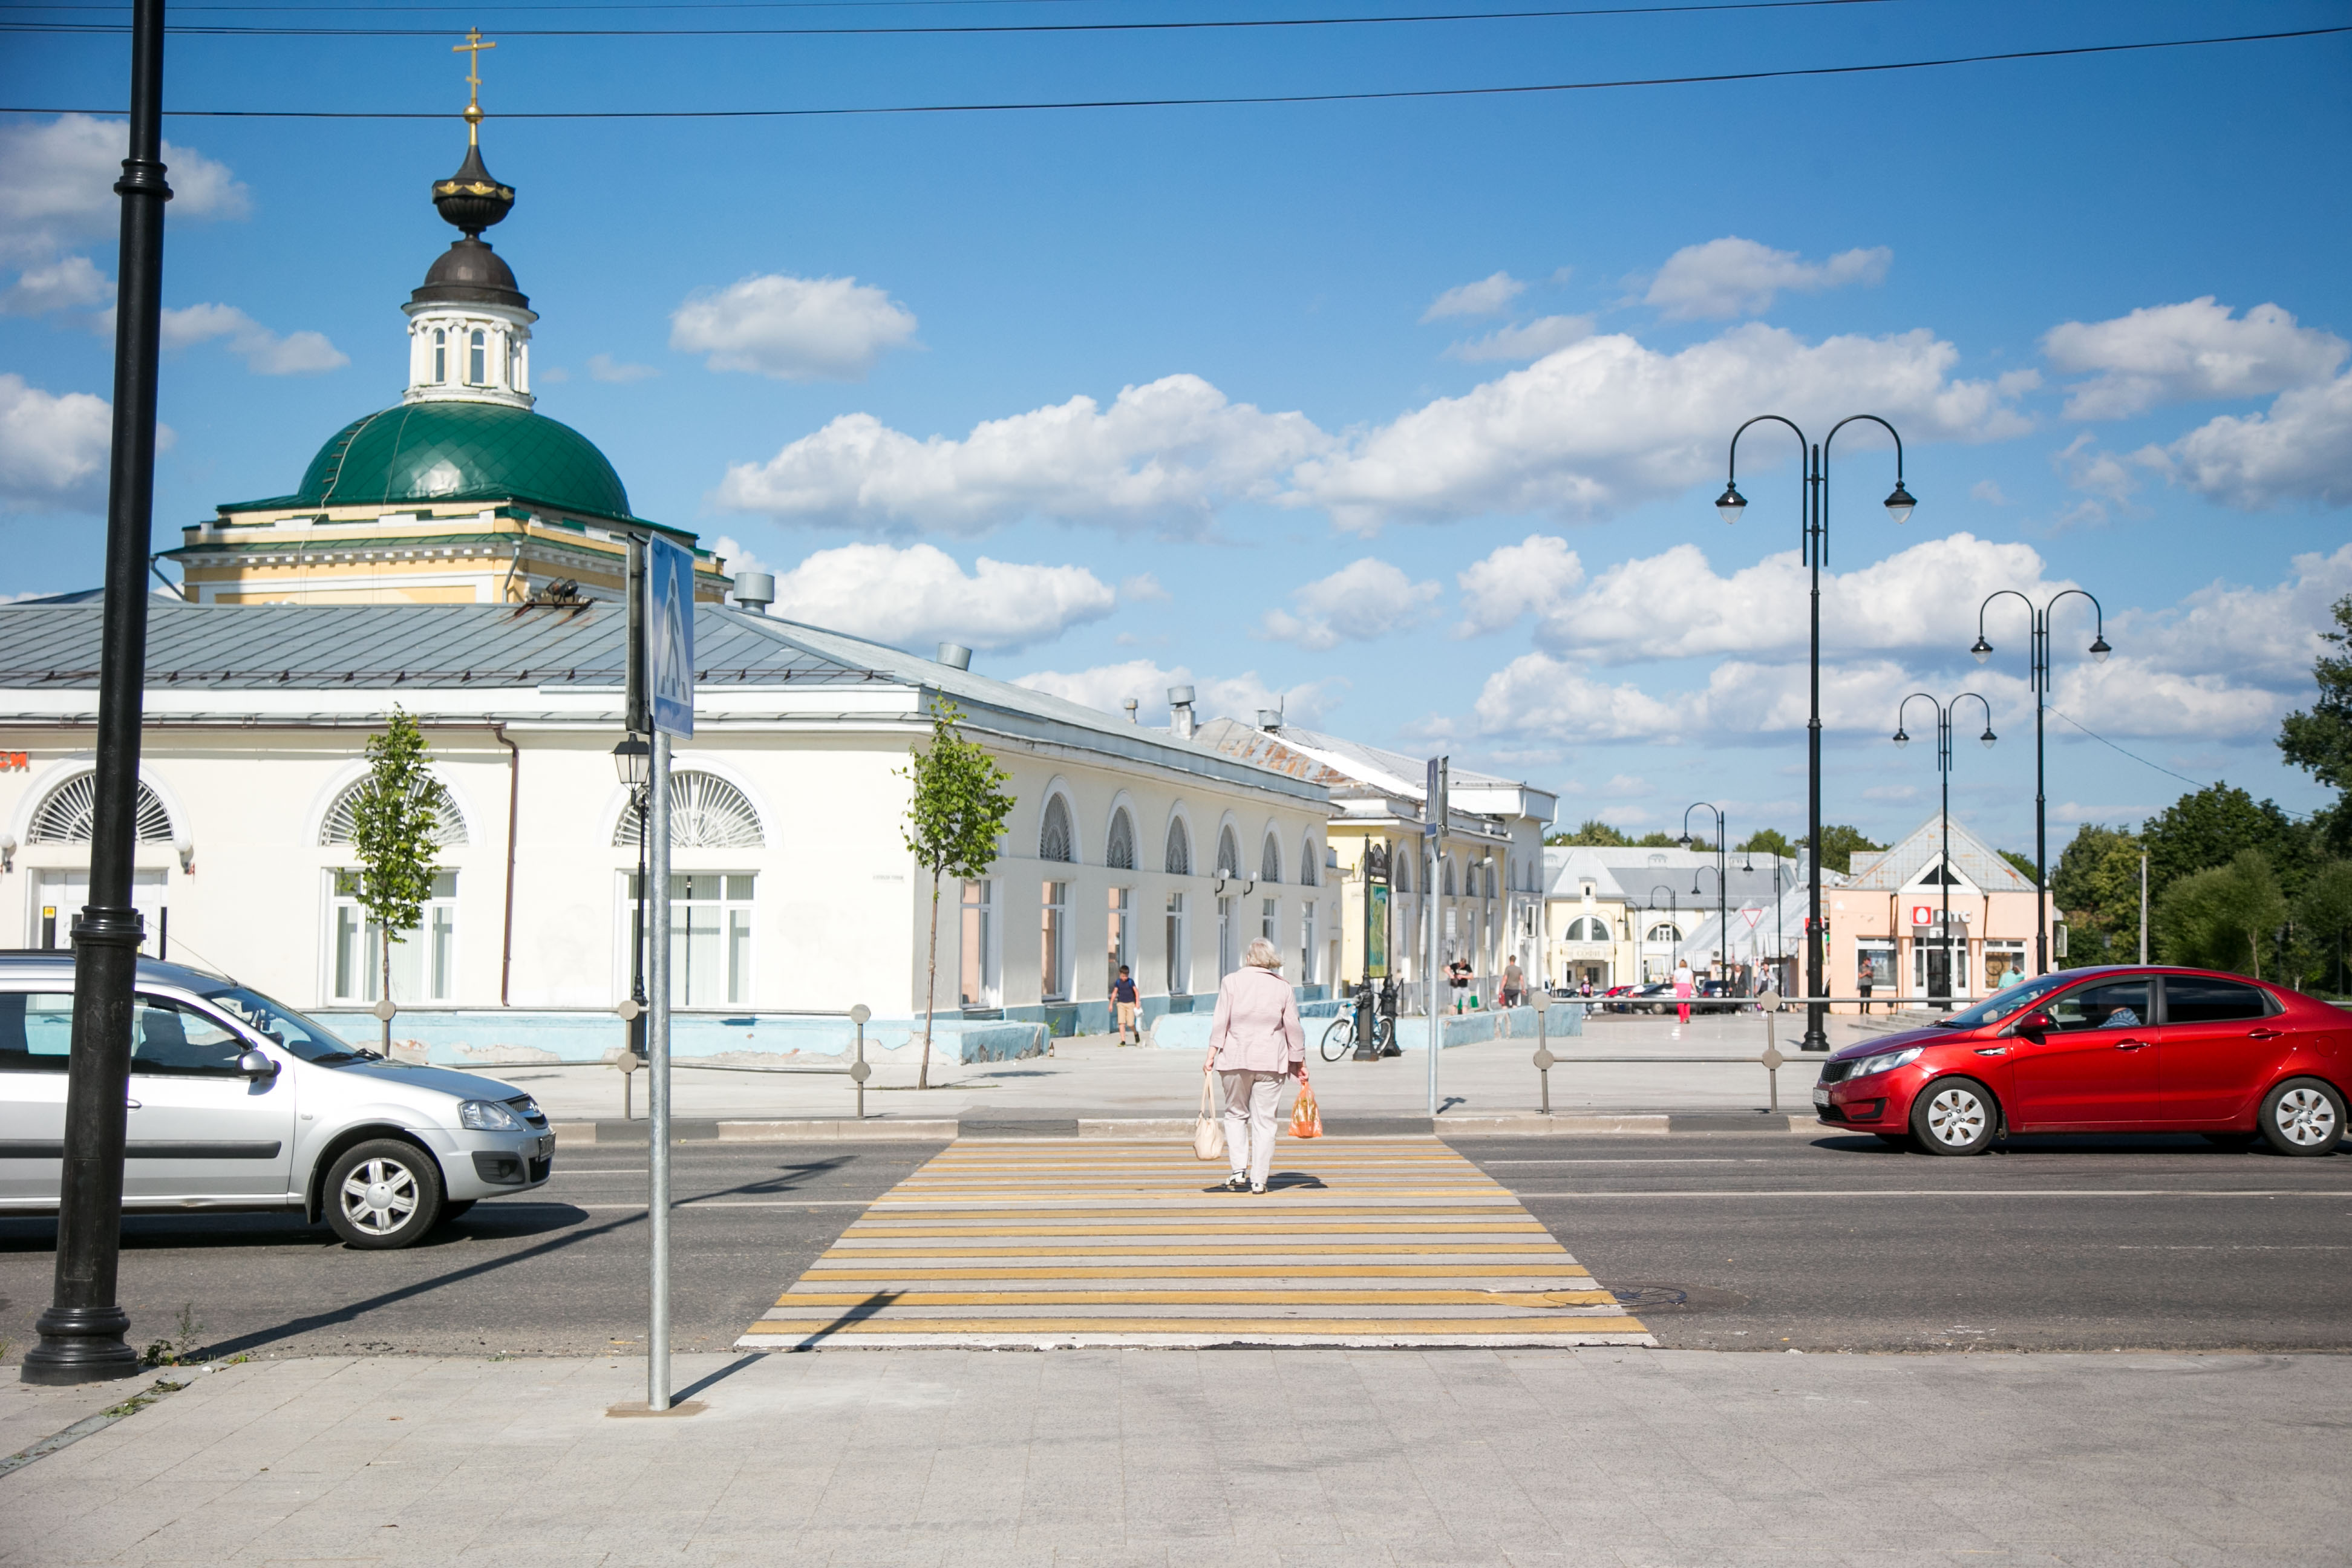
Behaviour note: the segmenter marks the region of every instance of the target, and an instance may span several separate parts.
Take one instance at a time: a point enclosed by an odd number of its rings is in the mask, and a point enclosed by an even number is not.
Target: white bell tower
[[[433,201],[442,216],[463,234],[436,262],[404,310],[409,319],[410,374],[404,402],[457,401],[493,403],[529,410],[532,405],[529,364],[530,326],[537,320],[509,267],[479,236],[509,214],[516,192],[495,180],[482,162],[479,147],[478,51],[497,47],[472,32],[457,51],[471,53],[467,154],[457,174],[432,185]]]

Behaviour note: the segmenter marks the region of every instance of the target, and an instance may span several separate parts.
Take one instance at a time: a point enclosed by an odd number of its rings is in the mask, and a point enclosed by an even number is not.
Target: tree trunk
[[[935,867],[930,919],[925,1022],[923,1049],[919,1074],[918,1090],[928,1089],[928,1069],[932,1040],[932,1023],[936,999],[937,930],[940,885],[940,870]]]
[[[390,950],[392,939],[387,928],[380,943],[381,960],[381,975],[380,1000],[388,1004],[391,999],[390,974]],[[388,1061],[391,1058],[391,1017],[387,1016],[382,1019],[382,1054]]]

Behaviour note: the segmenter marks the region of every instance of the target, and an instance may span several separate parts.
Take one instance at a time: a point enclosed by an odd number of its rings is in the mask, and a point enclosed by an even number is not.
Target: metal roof
[[[147,684],[153,688],[335,689],[413,687],[618,686],[625,679],[625,606],[606,601],[571,605],[188,605],[155,600],[148,610]],[[98,681],[103,606],[93,604],[0,605],[0,687],[25,689],[94,689]],[[877,672],[762,636],[747,616],[717,605],[696,605],[698,679],[706,683],[857,682],[881,679]]]
[[[1932,816],[1874,860],[1858,864],[1847,887],[1889,890],[1902,888],[1942,858],[1940,819]],[[2034,884],[1957,819],[1950,821],[1951,859],[1956,870],[1986,892],[2032,892]]]

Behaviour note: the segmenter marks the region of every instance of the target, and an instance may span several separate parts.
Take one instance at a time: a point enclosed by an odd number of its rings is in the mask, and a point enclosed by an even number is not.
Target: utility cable
[[[2352,33],[2352,25],[2282,32],[2013,51],[1891,62],[1498,87],[1378,90],[1334,93],[1113,100],[1076,100],[855,107],[777,109],[507,111],[489,118],[507,121],[621,121],[846,117],[1089,110],[1311,104],[1527,95],[1685,85],[1711,85],[1906,71],[1974,65],[2296,39]],[[459,118],[445,111],[166,109],[163,112],[173,117],[375,121],[436,121]],[[0,114],[54,115],[121,115],[121,108],[0,106]]]

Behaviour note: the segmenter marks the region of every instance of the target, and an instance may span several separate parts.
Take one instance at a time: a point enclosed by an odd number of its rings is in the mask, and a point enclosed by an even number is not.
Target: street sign
[[[645,578],[646,600],[644,616],[646,672],[653,726],[656,731],[688,739],[693,735],[694,685],[693,556],[690,551],[658,534],[648,536]]]
[[[1386,979],[1389,973],[1388,948],[1390,889],[1383,880],[1370,884],[1367,890],[1366,975],[1372,980]]]

